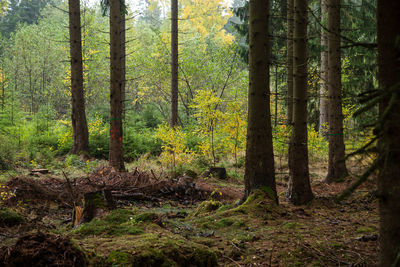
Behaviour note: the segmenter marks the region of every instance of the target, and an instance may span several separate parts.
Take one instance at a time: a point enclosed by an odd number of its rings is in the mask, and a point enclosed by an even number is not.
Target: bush
[[[124,143],[123,141],[124,149],[124,153],[125,159],[129,161],[137,159],[141,156],[148,153],[152,155],[159,155],[161,152],[161,144],[160,140],[156,139],[154,133],[149,129],[143,129],[139,131],[135,131],[134,129],[127,129],[124,134]]]
[[[0,135],[0,170],[3,170],[10,169],[14,162],[17,148],[17,145],[13,139],[3,135]]]

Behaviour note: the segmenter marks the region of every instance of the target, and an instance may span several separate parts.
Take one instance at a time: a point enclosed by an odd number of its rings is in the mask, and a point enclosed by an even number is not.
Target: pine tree
[[[295,204],[299,205],[307,203],[313,199],[309,178],[308,159],[307,136],[307,4],[308,0],[294,0],[294,29],[293,33],[294,45],[294,72],[293,115],[293,127],[292,134],[289,146],[289,171],[290,175],[289,184],[287,195],[290,201]]]
[[[376,129],[380,135],[380,139],[378,143],[378,149],[382,162],[380,169],[378,180],[379,211],[380,215],[379,250],[380,266],[384,267],[389,266],[400,266],[400,181],[399,177],[400,169],[400,102],[399,94],[400,86],[400,48],[399,44],[400,32],[400,1],[396,0],[378,0],[378,9],[377,13],[378,23],[378,64],[379,68],[378,75],[379,85],[383,92],[389,95],[380,104],[379,108],[381,129]]]
[[[326,30],[322,28],[321,31],[321,52],[320,75],[320,104],[319,127],[319,135],[327,138],[328,136],[327,132],[328,132],[327,128],[328,120],[328,97],[327,99],[328,93],[328,55],[327,51],[328,47],[328,41],[327,34]],[[321,0],[321,21],[322,25],[326,25],[328,8],[327,4],[327,0]]]
[[[287,112],[287,125],[291,125],[293,121],[293,30],[294,8],[294,0],[287,0],[287,100],[288,109]]]
[[[123,136],[122,118],[123,114],[122,91],[122,66],[121,61],[123,56],[121,52],[121,47],[122,43],[121,39],[121,21],[122,16],[120,0],[109,0],[110,12],[110,115],[110,133],[109,156],[109,162],[110,166],[118,170],[124,170],[123,152],[123,148],[122,144]]]
[[[268,31],[269,1],[250,0],[249,5],[249,37],[250,41],[249,52],[249,82],[248,105],[248,116],[247,137],[245,167],[245,198],[257,188],[268,187],[275,196],[276,200],[276,191],[274,165],[270,111],[269,72],[269,44]]]
[[[341,64],[340,41],[340,0],[328,0],[328,66],[328,79],[329,117],[329,159],[328,174],[326,178],[326,182],[330,182],[337,181],[348,175],[344,159],[345,157],[345,147],[343,135],[343,124],[342,103]]]
[[[171,105],[170,126],[172,127],[176,126],[178,121],[178,0],[172,0],[171,3]]]
[[[73,142],[72,153],[78,154],[82,152],[89,152],[88,129],[85,111],[85,106],[83,82],[82,48],[81,35],[80,0],[69,0],[69,20],[70,42],[71,72],[71,84],[72,106],[72,114]]]

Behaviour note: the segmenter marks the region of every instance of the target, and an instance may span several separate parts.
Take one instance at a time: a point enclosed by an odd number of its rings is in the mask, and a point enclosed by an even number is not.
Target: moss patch
[[[20,224],[24,222],[24,218],[19,214],[16,212],[7,208],[0,208],[0,227],[4,226],[8,226],[8,227]]]
[[[274,202],[276,201],[271,198],[268,193],[263,190],[256,190],[248,197],[244,203],[235,208],[226,211],[226,215],[232,215],[240,213],[245,214],[253,214],[257,216],[267,213],[279,212],[279,206]]]
[[[136,225],[136,221],[133,220],[134,216],[133,211],[124,209],[118,209],[113,211],[108,215],[103,218],[95,219],[90,222],[83,225],[81,227],[74,231],[74,233],[81,236],[96,235],[100,235],[104,234],[106,235],[117,236],[125,234],[129,234],[134,235],[142,233],[144,229],[142,229]]]
[[[150,233],[146,231],[146,233],[136,236],[126,236],[116,237],[111,239],[99,237],[95,237],[82,240],[82,244],[91,244],[100,254],[107,255],[107,262],[115,266],[206,266],[217,266],[217,257],[213,251],[204,246],[182,238],[181,236],[172,234],[167,232],[153,232],[149,229]],[[118,251],[114,251],[117,246]]]
[[[201,214],[206,214],[219,209],[222,205],[223,206],[221,202],[212,200],[208,201],[205,201],[200,204],[191,214],[189,214],[188,218],[194,218],[200,215]]]

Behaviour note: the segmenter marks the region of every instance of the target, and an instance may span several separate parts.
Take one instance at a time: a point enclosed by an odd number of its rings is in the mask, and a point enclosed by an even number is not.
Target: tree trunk
[[[249,52],[249,83],[248,106],[248,117],[247,136],[244,180],[245,180],[245,198],[251,194],[256,188],[266,187],[271,189],[277,201],[276,192],[272,138],[270,111],[269,71],[269,40],[268,33],[269,5],[269,1],[250,0],[249,5],[249,37],[250,41]]]
[[[289,146],[289,171],[290,175],[289,184],[287,195],[290,201],[296,205],[301,205],[307,203],[313,199],[309,178],[307,139],[307,4],[308,0],[294,0],[294,31],[293,35],[294,39],[294,89],[293,125],[292,134]]]
[[[278,116],[278,67],[276,64],[275,69],[275,111],[274,124],[275,128],[277,126]]]
[[[328,40],[327,33],[325,29],[321,29],[321,49],[320,82],[320,104],[319,127],[319,135],[326,138],[328,137],[328,102],[327,98],[328,94],[328,55],[327,51],[328,47]],[[321,24],[326,26],[327,19],[327,15],[328,9],[326,0],[321,0]]]
[[[328,34],[328,65],[329,63],[328,73],[329,81],[328,86],[329,108],[329,159],[328,174],[325,181],[329,183],[331,182],[338,181],[348,175],[344,159],[345,157],[345,149],[343,133],[343,120],[341,94],[341,63],[340,40],[340,0],[328,0],[328,28],[330,32]]]
[[[126,32],[125,13],[126,15],[125,6],[125,0],[121,0],[122,5],[124,10],[121,11],[121,63],[121,91],[122,115],[122,119],[125,120],[126,110],[125,106],[126,104],[126,52]]]
[[[378,146],[380,155],[384,160],[380,170],[378,181],[380,224],[379,244],[380,242],[380,266],[400,266],[400,181],[399,177],[400,169],[400,120],[399,116],[400,112],[400,108],[399,87],[397,87],[397,90],[390,95],[397,98],[392,99],[393,108],[384,122],[382,129],[382,134]],[[379,69],[378,74],[379,84],[380,88],[386,91],[397,85],[400,86],[400,49],[398,41],[400,34],[400,1],[396,0],[378,0],[378,63]],[[384,112],[390,102],[390,96],[380,103],[380,120]]]
[[[122,141],[123,137],[122,120],[123,111],[122,106],[122,72],[121,63],[123,55],[121,53],[121,16],[120,0],[110,0],[110,72],[111,70],[110,77],[111,78],[110,85],[110,109],[111,113],[110,120],[110,133],[109,156],[109,165],[120,171],[124,170],[123,152]]]
[[[177,125],[178,117],[178,0],[172,0],[171,3],[171,109],[170,122],[170,126],[173,127]]]
[[[71,72],[71,84],[72,106],[72,114],[71,114],[73,133],[73,142],[72,153],[78,154],[89,151],[88,130],[85,112],[85,104],[83,82],[82,50],[81,33],[80,4],[80,0],[69,0],[69,20],[70,42]]]
[[[294,0],[287,0],[287,104],[288,108],[287,113],[287,124],[292,126],[293,120],[293,32],[294,24],[293,26],[294,18]]]

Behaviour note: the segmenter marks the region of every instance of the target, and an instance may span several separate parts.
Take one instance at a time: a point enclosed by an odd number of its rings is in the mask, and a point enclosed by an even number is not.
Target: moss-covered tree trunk
[[[294,101],[293,120],[293,127],[292,134],[289,146],[289,171],[290,175],[287,196],[292,203],[299,205],[307,203],[313,199],[309,178],[308,159],[307,136],[307,8],[308,0],[295,0],[294,3],[294,93],[293,97]]]
[[[319,126],[319,135],[326,138],[328,137],[328,77],[328,51],[327,53],[328,45],[328,39],[326,30],[322,28],[321,31],[321,51],[320,74],[320,103]],[[328,9],[326,0],[321,0],[321,24],[326,26],[327,22],[327,15]]]
[[[120,0],[110,0],[110,73],[110,115],[110,132],[109,155],[109,162],[110,166],[118,170],[124,170],[123,152],[122,141],[123,137],[122,118],[123,114],[122,93],[122,72],[121,63],[123,55],[122,56],[121,49],[121,16]]]
[[[172,0],[171,3],[171,105],[170,126],[172,127],[176,126],[178,121],[178,0]]]
[[[328,174],[325,181],[329,183],[332,182],[337,181],[348,175],[344,159],[345,157],[345,148],[343,132],[342,96],[341,83],[341,63],[340,40],[340,0],[328,0],[328,66],[329,64],[328,73],[329,78],[328,87],[329,109],[329,159]]]
[[[272,138],[270,111],[269,70],[269,42],[268,31],[269,1],[250,0],[249,5],[249,37],[250,41],[249,54],[249,82],[248,105],[248,117],[247,136],[245,166],[245,198],[256,189],[265,187],[270,189],[276,197],[276,192]]]
[[[392,107],[392,110],[388,114],[382,128],[382,136],[379,141],[379,151],[380,155],[384,160],[380,170],[378,181],[380,224],[379,244],[380,242],[380,266],[400,266],[400,165],[400,93],[399,95],[400,84],[400,1],[396,0],[378,0],[378,64],[379,68],[378,75],[380,88],[385,91],[392,90],[393,86],[397,86],[397,90],[380,103],[380,119],[383,119],[383,115],[387,107]]]
[[[294,4],[294,0],[287,0],[287,57],[286,61],[287,67],[287,107],[288,105],[287,114],[287,125],[291,125],[293,121],[293,36]]]
[[[76,154],[89,151],[88,129],[85,111],[85,106],[83,82],[82,50],[81,31],[80,4],[80,0],[69,0],[69,22],[70,44],[71,75],[71,85],[72,107],[72,114],[71,114],[73,133],[73,142],[72,153]]]

